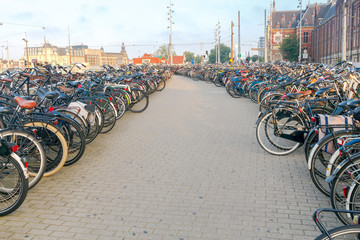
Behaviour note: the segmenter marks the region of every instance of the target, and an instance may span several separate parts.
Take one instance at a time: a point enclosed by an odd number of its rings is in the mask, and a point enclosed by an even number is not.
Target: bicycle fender
[[[310,172],[312,163],[313,156],[315,152],[319,145],[318,144],[317,142],[312,149],[309,155],[308,162],[308,169]]]
[[[22,163],[21,157],[16,154],[16,153],[13,152],[9,155],[18,162],[21,167],[25,177],[25,179],[28,179],[29,175],[27,168],[25,167],[23,161]]]

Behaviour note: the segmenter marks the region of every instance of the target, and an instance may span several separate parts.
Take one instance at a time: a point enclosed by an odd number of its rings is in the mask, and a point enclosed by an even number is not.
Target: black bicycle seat
[[[79,86],[80,85],[80,81],[70,81],[66,83],[68,84],[68,85],[74,88]]]
[[[304,94],[302,93],[289,93],[285,96],[288,97],[290,99],[298,99],[304,96]]]
[[[322,88],[318,89],[318,90],[315,94],[315,96],[320,96],[327,92],[330,92],[328,91],[332,90],[333,87],[325,87],[327,88]]]
[[[347,104],[348,107],[352,108],[352,109],[360,106],[360,99],[352,99],[354,100],[349,100]]]

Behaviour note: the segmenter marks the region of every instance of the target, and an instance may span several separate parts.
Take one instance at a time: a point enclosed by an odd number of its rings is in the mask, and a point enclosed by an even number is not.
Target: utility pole
[[[7,52],[7,60],[10,61],[9,55],[9,51],[8,40],[7,41],[7,48],[6,46]]]
[[[267,18],[266,14],[266,10],[265,8],[264,15],[264,27],[265,25],[264,32],[265,39],[264,48],[264,62],[267,62],[268,61],[267,57],[268,53],[268,44],[267,31],[266,16]]]
[[[347,0],[344,0],[343,5],[343,18],[342,35],[342,52],[341,57],[342,61],[346,60],[346,50],[347,52],[346,46],[346,42],[347,24],[346,18],[347,12]]]
[[[240,37],[240,11],[238,11],[238,61],[239,65],[241,61],[241,52]]]
[[[269,42],[270,40],[269,47],[269,61],[271,62],[273,61],[272,50],[273,50],[272,47],[272,17],[273,9],[273,5],[271,2],[270,7],[270,16],[269,31]]]
[[[70,66],[72,64],[71,55],[70,40],[70,29],[68,24],[68,33],[69,47],[69,61],[70,65],[69,63]]]
[[[222,64],[221,63],[221,54],[220,39],[220,22],[218,19],[218,29],[217,27],[218,33],[218,63]]]
[[[215,54],[216,58],[215,59],[215,63],[218,63],[218,55],[217,44],[218,34],[217,29],[216,27],[214,35],[215,49]]]
[[[25,31],[25,38],[21,39],[26,42],[26,48],[27,62],[27,68],[29,68],[29,57],[28,44],[27,35]]]
[[[299,0],[300,12],[300,20],[299,35],[299,51],[298,62],[301,62],[302,56],[301,57],[302,53],[302,0]]]
[[[232,20],[231,23],[231,54],[230,63],[233,63],[234,55],[233,46],[234,48],[233,43],[233,34],[234,36],[233,30],[234,24]]]
[[[172,9],[173,3],[172,5],[171,0],[170,1],[170,5],[168,6],[169,10],[168,14],[169,16],[168,21],[169,19],[169,26],[168,28],[170,29],[169,40],[169,52],[168,56],[169,54],[170,65],[174,64],[173,63],[172,48],[172,25],[174,24],[172,20],[172,13],[174,13],[174,11]]]

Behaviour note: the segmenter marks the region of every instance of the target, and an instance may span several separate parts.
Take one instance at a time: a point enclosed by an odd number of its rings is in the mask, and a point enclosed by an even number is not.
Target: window
[[[308,32],[304,32],[303,35],[303,43],[308,43],[309,41],[309,33]]]

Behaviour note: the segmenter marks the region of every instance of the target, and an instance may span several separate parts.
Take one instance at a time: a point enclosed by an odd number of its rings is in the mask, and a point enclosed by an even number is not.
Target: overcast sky
[[[123,41],[130,59],[145,53],[152,53],[161,45],[169,42],[168,17],[167,13],[170,0],[101,0],[63,0],[59,1],[43,0],[0,0],[1,13],[0,20],[3,24],[0,28],[0,39],[1,53],[5,59],[7,40],[9,45],[10,58],[17,59],[23,56],[25,45],[23,39],[26,31],[28,42],[30,47],[40,46],[44,41],[44,36],[49,43],[61,47],[68,46],[68,26],[70,26],[70,33],[71,45],[84,44],[92,48],[99,48],[103,46],[106,52],[119,52]],[[221,41],[230,47],[230,29],[231,21],[234,21],[234,43],[237,44],[237,19],[238,9],[241,13],[241,47],[243,56],[253,47],[257,47],[257,41],[264,31],[264,9],[269,13],[270,0],[172,0],[173,6],[173,38],[174,50],[178,55],[188,50],[198,54],[203,54],[214,47],[214,32],[219,19],[221,26]],[[297,10],[298,0],[276,0],[276,10]],[[303,0],[303,9],[308,4],[308,0]],[[328,0],[317,0],[319,4]],[[203,45],[202,52],[200,45],[201,41]],[[316,2],[311,0],[311,4]]]

